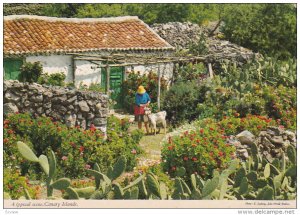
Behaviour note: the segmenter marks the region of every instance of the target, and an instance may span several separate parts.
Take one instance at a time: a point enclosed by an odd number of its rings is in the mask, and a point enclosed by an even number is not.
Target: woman
[[[144,120],[144,116],[145,112],[144,108],[149,105],[151,101],[150,97],[143,86],[139,86],[137,92],[135,96],[135,104],[134,111],[135,119],[138,123],[138,128],[141,129],[142,129],[142,122],[144,122],[147,134],[149,134],[148,125],[149,124],[145,121]]]

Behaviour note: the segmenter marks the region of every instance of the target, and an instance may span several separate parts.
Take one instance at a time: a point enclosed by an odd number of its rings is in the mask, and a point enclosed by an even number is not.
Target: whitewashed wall
[[[35,62],[40,61],[43,67],[43,71],[49,74],[57,73],[62,71],[66,76],[66,82],[72,82],[73,80],[72,56],[68,55],[51,55],[49,56],[28,56],[26,59],[27,62]],[[75,84],[77,87],[81,84],[89,85],[92,83],[101,83],[101,69],[95,64],[88,61],[77,60],[74,62],[75,68]],[[173,63],[168,63],[166,64],[155,64],[135,66],[131,67],[132,66],[126,66],[125,69],[126,73],[125,74],[125,79],[129,72],[140,72],[140,74],[146,74],[151,71],[155,72],[157,75],[159,67],[162,77],[168,80],[168,83],[170,83],[173,75]],[[90,53],[93,54],[100,54],[98,53]],[[143,55],[149,54],[148,52]],[[168,53],[165,54],[168,55]]]
[[[79,87],[80,83],[84,84],[88,86],[93,83],[101,83],[101,68],[98,68],[96,64],[94,64],[88,61],[78,60],[76,60],[75,63],[75,69],[76,67],[75,74],[75,85]]]
[[[31,62],[31,63],[39,61],[42,64],[43,68],[43,72],[50,74],[63,72],[66,76],[65,82],[71,82],[73,81],[72,72],[72,63],[71,56],[67,55],[51,55],[49,56],[29,56],[26,58],[26,62]]]

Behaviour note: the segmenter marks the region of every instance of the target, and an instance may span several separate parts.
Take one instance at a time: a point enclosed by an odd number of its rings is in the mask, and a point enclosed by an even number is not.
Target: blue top
[[[140,94],[136,93],[135,100],[135,104],[139,106],[141,104],[146,104],[149,100],[151,103],[151,100],[148,94],[149,93],[144,92],[146,93]]]

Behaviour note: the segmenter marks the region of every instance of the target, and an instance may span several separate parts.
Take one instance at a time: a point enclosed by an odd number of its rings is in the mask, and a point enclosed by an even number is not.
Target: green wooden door
[[[111,67],[110,70],[110,81],[109,85],[110,85],[111,94],[110,98],[116,102],[117,102],[114,108],[122,108],[122,107],[121,86],[124,79],[124,67]],[[101,86],[105,86],[106,89],[106,71],[104,68],[101,73]]]
[[[23,63],[23,60],[21,59],[15,59],[9,58],[11,59],[4,59],[4,79],[7,80],[17,80],[20,73],[20,69]]]

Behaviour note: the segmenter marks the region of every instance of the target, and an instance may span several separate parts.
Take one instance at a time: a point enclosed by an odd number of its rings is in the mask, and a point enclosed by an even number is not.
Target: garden
[[[160,109],[167,112],[168,131],[166,135],[158,134],[159,138],[146,134],[130,122],[129,118],[121,119],[111,114],[107,119],[107,130],[106,134],[92,126],[85,129],[79,126],[69,127],[60,121],[46,116],[38,116],[28,113],[16,113],[7,115],[3,121],[4,191],[4,199],[79,199],[84,200],[95,199],[99,200],[110,199],[171,200],[295,200],[297,192],[297,139],[296,135],[297,123],[297,84],[296,59],[291,50],[281,50],[269,44],[263,51],[264,55],[243,64],[232,61],[224,60],[214,67],[214,77],[209,77],[206,65],[200,62],[191,62],[183,64],[174,74],[172,84],[168,86],[166,78],[162,77],[160,83],[161,97]],[[144,85],[151,98],[151,108],[154,113],[158,111],[157,101],[159,78],[155,71],[145,74],[131,73],[122,84],[123,111],[130,115],[133,111],[134,96],[138,85]],[[40,64],[27,64],[23,65],[20,81],[34,82],[46,85],[65,86],[63,74],[42,74]],[[152,154],[145,146],[144,141],[155,146],[160,158],[150,164],[143,165],[140,163]],[[228,35],[234,21],[227,17],[228,25],[223,31]],[[104,92],[98,85],[93,85],[85,91]],[[253,47],[257,50],[261,44],[255,44],[248,41],[242,41],[243,45]],[[279,55],[274,55],[274,49],[278,49]]]

